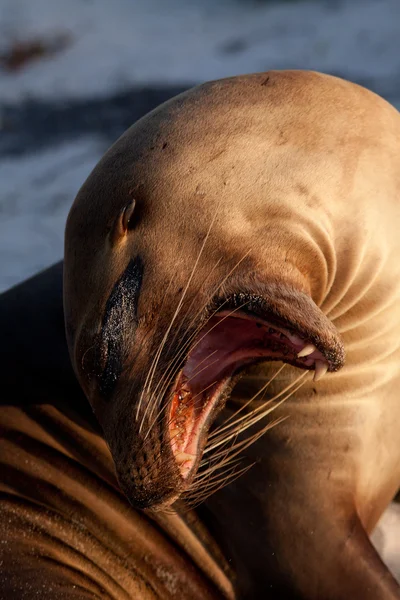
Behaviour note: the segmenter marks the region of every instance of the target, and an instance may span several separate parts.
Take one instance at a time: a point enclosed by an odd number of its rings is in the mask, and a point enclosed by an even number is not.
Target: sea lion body
[[[399,588],[367,538],[400,484],[399,404],[400,364],[400,271],[398,230],[400,223],[400,117],[396,110],[379,97],[354,84],[321,74],[289,71],[253,75],[212,82],[185,93],[146,116],[121,137],[100,162],[81,189],[69,215],[66,232],[64,288],[66,328],[72,364],[102,428],[114,460],[119,483],[131,503],[138,508],[163,508],[194,491],[200,501],[213,480],[213,470],[198,478],[217,437],[209,428],[214,422],[221,428],[238,408],[250,416],[298,378],[299,366],[327,374],[315,383],[309,375],[291,397],[273,399],[273,417],[286,418],[245,449],[247,460],[256,464],[234,482],[213,494],[200,509],[201,518],[232,568],[229,577],[237,598],[376,599],[400,598]],[[203,399],[197,366],[212,372],[209,355],[224,356],[225,347],[242,338],[252,355],[292,363],[277,374],[276,362],[249,361],[236,387]],[[275,375],[265,394],[245,404]],[[233,431],[242,441],[253,430]],[[257,334],[256,321],[267,342]],[[203,339],[210,343],[206,358]],[[192,398],[202,397],[201,408]]]
[[[146,599],[202,599],[233,598],[233,589],[228,574],[229,570],[216,544],[198,520],[171,514],[150,516],[132,508],[118,486],[111,455],[91,410],[74,377],[65,340],[62,304],[62,262],[0,295],[0,319],[3,343],[0,350],[3,389],[16,392],[13,396],[2,396],[0,406],[0,600],[44,598],[51,600],[98,598],[117,600]]]

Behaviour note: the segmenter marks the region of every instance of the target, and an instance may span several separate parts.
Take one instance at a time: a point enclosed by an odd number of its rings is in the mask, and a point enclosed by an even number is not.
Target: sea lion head
[[[80,190],[70,212],[65,232],[64,297],[67,339],[74,370],[101,425],[114,460],[120,485],[133,505],[142,508],[167,506],[189,489],[208,448],[210,427],[223,407],[235,382],[255,363],[281,360],[304,370],[314,370],[317,378],[342,366],[345,354],[336,329],[318,307],[329,289],[329,269],[335,254],[323,224],[329,210],[320,205],[318,215],[310,207],[310,196],[321,193],[327,171],[326,122],[318,126],[317,112],[321,120],[320,96],[325,94],[329,103],[335,101],[335,79],[311,73],[273,72],[207,83],[178,96],[147,115],[128,130],[102,158]]]

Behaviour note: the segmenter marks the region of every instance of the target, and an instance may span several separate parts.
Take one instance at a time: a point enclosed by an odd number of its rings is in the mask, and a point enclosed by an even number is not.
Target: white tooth
[[[189,460],[191,460],[195,459],[195,455],[189,454],[184,452],[180,452],[175,455],[176,460],[178,464],[181,464]]]
[[[307,344],[297,355],[299,358],[308,356],[314,352],[317,348],[312,344]]]
[[[316,381],[320,380],[327,372],[328,370],[328,365],[324,362],[316,359],[315,364],[315,371],[313,380]]]

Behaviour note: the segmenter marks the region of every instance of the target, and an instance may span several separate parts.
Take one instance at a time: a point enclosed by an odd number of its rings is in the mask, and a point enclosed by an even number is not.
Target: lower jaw
[[[165,442],[169,445],[179,471],[175,490],[162,496],[159,500],[153,500],[150,507],[144,509],[150,511],[162,511],[168,509],[176,502],[189,490],[200,464],[207,439],[209,428],[223,409],[232,389],[246,373],[248,368],[253,367],[256,363],[252,363],[243,367],[239,372],[235,372],[225,378],[221,381],[209,402],[209,406],[201,411],[201,414],[187,425],[188,432],[183,446],[179,447],[171,441],[171,437],[167,431]],[[282,361],[281,356],[267,361],[261,359],[259,363],[277,361]]]
[[[282,362],[282,357],[280,356],[267,360],[252,361],[247,365],[242,365],[240,370],[232,373],[219,382],[217,387],[212,396],[206,409],[202,409],[200,415],[194,418],[189,420],[185,426],[186,432],[182,445],[175,443],[169,430],[167,434],[167,440],[178,467],[181,479],[181,483],[180,490],[173,499],[165,502],[166,506],[174,502],[189,487],[201,461],[210,426],[215,420],[219,412],[223,410],[230,393],[232,389],[246,373],[248,369],[264,362]],[[299,367],[296,364],[292,366]],[[307,370],[306,366],[302,367]]]
[[[165,496],[157,501],[152,501],[148,506],[144,506],[140,507],[144,512],[149,514],[157,512],[164,512],[171,508],[179,499],[185,490],[178,490],[171,495]]]
[[[181,443],[171,435],[171,428],[169,428],[168,435],[168,441],[177,465],[185,488],[190,484],[192,477],[197,470],[207,438],[209,427],[218,413],[223,409],[228,395],[234,385],[239,378],[241,374],[232,374],[222,379],[213,391],[212,395],[201,410],[197,416],[193,409],[192,416],[185,425],[185,435]]]

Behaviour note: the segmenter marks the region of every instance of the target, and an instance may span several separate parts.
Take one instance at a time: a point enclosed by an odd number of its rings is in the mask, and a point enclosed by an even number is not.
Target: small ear
[[[132,219],[136,204],[136,200],[132,198],[131,202],[126,205],[122,212],[121,217],[121,226],[123,230],[125,233],[129,230],[133,228],[133,223]]]
[[[113,244],[126,235],[133,228],[134,224],[133,220],[133,216],[136,204],[136,200],[132,199],[120,212],[109,234],[111,243]]]

